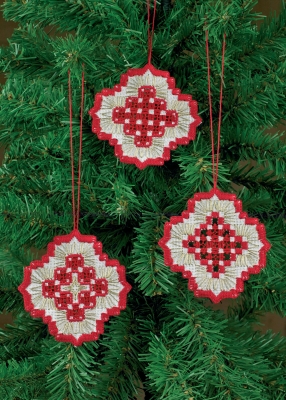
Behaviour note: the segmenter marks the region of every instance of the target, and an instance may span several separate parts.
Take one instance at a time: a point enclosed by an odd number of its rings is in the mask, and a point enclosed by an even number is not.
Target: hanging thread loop
[[[75,186],[75,178],[74,157],[73,134],[72,117],[73,113],[72,108],[72,95],[71,74],[69,69],[68,74],[69,103],[70,127],[70,142],[71,164],[72,191],[72,206],[73,224],[74,230],[78,230],[80,213],[80,196],[81,174],[82,148],[82,142],[83,120],[84,98],[84,70],[82,71],[81,86],[81,97],[80,120],[80,124],[79,147],[78,168],[77,185],[77,203],[76,205]]]
[[[214,189],[217,189],[219,160],[220,150],[221,127],[222,117],[223,90],[224,80],[224,72],[225,56],[226,38],[226,34],[224,34],[223,42],[222,47],[222,59],[221,74],[220,95],[219,112],[218,121],[217,144],[217,150],[215,155],[214,133],[213,124],[212,102],[211,83],[211,71],[210,67],[209,44],[209,40],[208,30],[206,30],[206,53],[208,76],[208,96],[209,100],[210,120],[210,132],[211,136],[212,156],[212,165],[213,181]]]
[[[152,54],[152,48],[154,33],[155,22],[156,10],[156,0],[154,0],[153,16],[152,21],[152,26],[150,31],[151,18],[150,5],[150,0],[147,0],[147,6],[148,24],[148,64],[151,64]]]

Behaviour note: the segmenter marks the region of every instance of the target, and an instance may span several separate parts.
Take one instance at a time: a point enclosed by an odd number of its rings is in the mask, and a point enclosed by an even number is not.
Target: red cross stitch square
[[[106,279],[96,279],[95,284],[92,284],[91,287],[91,291],[94,291],[96,294],[96,296],[106,296],[108,293],[108,283]]]
[[[71,283],[72,279],[72,274],[71,272],[67,272],[67,268],[63,267],[59,267],[55,269],[54,276],[55,281],[62,285],[66,284],[66,285]]]
[[[79,305],[74,305],[72,309],[68,309],[67,312],[67,317],[68,321],[73,322],[79,322],[84,320],[85,316],[85,314],[84,309],[79,307]]]
[[[84,260],[81,254],[71,254],[66,257],[66,264],[67,268],[71,268],[72,273],[73,272],[77,272],[79,267],[83,267],[84,265]]]
[[[93,297],[89,291],[82,291],[79,295],[79,304],[83,305],[83,309],[87,309],[95,307],[96,303],[96,298],[95,294]]]
[[[93,279],[95,279],[95,273],[94,268],[84,267],[83,266],[83,271],[78,273],[78,279],[81,284],[90,284],[90,281]]]
[[[71,293],[69,292],[58,292],[60,293],[56,294],[55,299],[56,306],[61,310],[66,310],[68,309],[68,305],[72,305],[73,303],[73,297]]]
[[[42,293],[44,297],[49,298],[54,298],[55,296],[55,292],[59,292],[59,285],[56,285],[54,280],[46,280],[42,282]]]

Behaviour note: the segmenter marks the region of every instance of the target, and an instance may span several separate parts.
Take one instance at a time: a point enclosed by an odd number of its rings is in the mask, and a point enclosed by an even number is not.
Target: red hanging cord
[[[219,162],[220,146],[221,129],[222,115],[223,94],[224,76],[225,53],[226,41],[226,34],[224,34],[224,36],[222,48],[222,58],[221,77],[220,97],[219,120],[218,118],[218,134],[217,153],[216,173],[215,187],[216,189],[218,177],[218,166]]]
[[[151,64],[152,52],[152,47],[154,32],[155,23],[156,7],[156,0],[154,0],[153,16],[152,23],[152,27],[150,32],[150,0],[147,0],[147,5],[148,23],[148,64]]]
[[[222,60],[221,75],[220,98],[218,125],[217,144],[217,148],[216,157],[215,154],[214,136],[213,123],[212,104],[211,81],[210,82],[211,75],[210,64],[209,49],[208,32],[206,29],[206,52],[208,75],[208,95],[209,99],[210,119],[210,127],[212,150],[212,160],[213,182],[214,187],[216,190],[218,178],[218,168],[219,164],[220,144],[221,130],[222,114],[223,93],[224,75],[225,50],[226,45],[226,35],[224,34],[222,49]]]
[[[207,60],[208,78],[208,96],[209,100],[210,120],[210,131],[211,135],[212,155],[212,164],[213,182],[215,182],[215,156],[214,141],[213,124],[212,105],[211,85],[210,79],[211,75],[210,67],[209,48],[208,36],[208,32],[206,29],[206,56]]]
[[[78,172],[78,190],[77,201],[78,199],[77,206],[77,214],[76,225],[76,229],[78,229],[79,222],[80,208],[80,195],[81,175],[81,171],[82,151],[82,137],[83,119],[84,99],[84,69],[82,72],[81,93],[81,101],[80,122],[80,136],[79,151]]]
[[[72,118],[72,90],[70,74],[70,70],[69,69],[68,74],[69,103],[70,125],[70,141],[71,163],[72,189],[72,208],[73,222],[74,230],[78,228],[79,223],[80,203],[80,195],[81,173],[82,146],[82,133],[83,119],[84,97],[84,70],[82,73],[81,101],[80,122],[80,128],[79,151],[78,171],[77,188],[77,207],[75,200],[75,182],[74,159],[73,137]]]
[[[73,149],[72,128],[72,96],[71,91],[72,93],[70,74],[70,69],[68,72],[68,76],[69,96],[69,103],[70,123],[70,142],[71,162],[71,166],[72,186],[72,209],[73,221],[74,229],[76,229],[76,221],[75,202],[75,192],[74,187],[75,189],[74,178],[74,154]]]

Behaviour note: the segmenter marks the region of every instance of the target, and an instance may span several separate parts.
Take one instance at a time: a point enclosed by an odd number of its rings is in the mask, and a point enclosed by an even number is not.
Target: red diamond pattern
[[[112,119],[115,124],[123,124],[123,130],[125,134],[134,136],[134,144],[138,147],[144,147],[146,148],[152,146],[152,137],[161,137],[164,135],[166,127],[174,127],[178,125],[178,113],[174,110],[167,110],[167,104],[166,100],[156,97],[156,90],[154,86],[141,86],[138,90],[138,97],[129,97],[126,99],[124,107],[114,107],[112,114]]]
[[[200,224],[199,228],[195,228],[195,235],[188,235],[188,240],[183,240],[183,247],[187,248],[187,252],[195,254],[195,260],[199,260],[201,265],[206,265],[208,273],[211,273],[213,278],[219,278],[219,274],[225,272],[225,267],[230,266],[232,261],[236,261],[237,255],[242,254],[243,250],[249,249],[247,242],[243,240],[242,236],[238,236],[235,231],[231,228],[230,224],[226,224],[223,217],[220,216],[218,212],[212,212],[211,216],[206,216],[206,223]]]
[[[84,266],[84,259],[82,255],[78,254],[71,254],[66,257],[66,263],[65,267],[59,267],[54,270],[54,279],[49,279],[42,282],[42,293],[45,298],[50,298],[54,299],[56,307],[60,310],[65,310],[68,321],[73,322],[83,321],[85,317],[85,310],[88,309],[94,308],[96,304],[96,297],[105,297],[108,293],[108,283],[106,279],[96,279],[94,268],[86,266]]]

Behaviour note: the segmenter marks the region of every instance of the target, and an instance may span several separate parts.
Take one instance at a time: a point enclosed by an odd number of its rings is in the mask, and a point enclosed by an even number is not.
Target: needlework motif
[[[188,210],[184,211],[181,216],[173,217],[164,225],[164,237],[158,242],[164,252],[165,265],[169,265],[172,271],[181,272],[183,276],[189,280],[188,288],[198,297],[208,297],[216,303],[227,297],[235,299],[244,288],[244,281],[249,279],[249,275],[259,273],[266,264],[266,253],[271,247],[266,238],[265,227],[255,218],[250,218],[247,213],[242,211],[242,203],[233,194],[225,193],[215,189],[207,193],[197,193],[188,203]]]
[[[195,139],[196,127],[202,122],[197,112],[197,102],[189,95],[181,94],[180,89],[175,87],[175,80],[171,78],[168,72],[155,69],[152,65],[148,64],[144,68],[136,69],[131,69],[125,74],[121,76],[120,84],[115,85],[113,89],[103,89],[101,93],[96,94],[93,108],[89,112],[92,118],[92,131],[102,140],[109,140],[110,145],[115,146],[115,154],[122,162],[135,164],[138,168],[142,169],[149,165],[162,165],[165,161],[170,159],[170,150],[174,149],[180,144],[186,144]]]
[[[141,86],[138,90],[138,97],[128,97],[126,100],[125,107],[115,107],[113,110],[113,122],[124,125],[123,130],[125,134],[134,136],[134,144],[139,147],[150,147],[152,144],[152,137],[160,137],[164,135],[166,127],[175,127],[178,123],[178,113],[174,110],[167,110],[167,104],[164,99],[156,98],[156,89],[152,86]]]
[[[108,320],[110,316],[117,315],[126,307],[127,295],[131,288],[125,277],[125,268],[116,260],[109,259],[107,255],[102,252],[102,246],[95,236],[82,235],[75,229],[71,234],[56,237],[48,246],[47,254],[40,260],[32,262],[24,271],[24,281],[18,288],[23,295],[25,308],[34,317],[40,317],[48,324],[50,333],[59,341],[70,342],[77,346],[81,345],[84,341],[97,340],[100,334],[104,333],[104,322]]]

